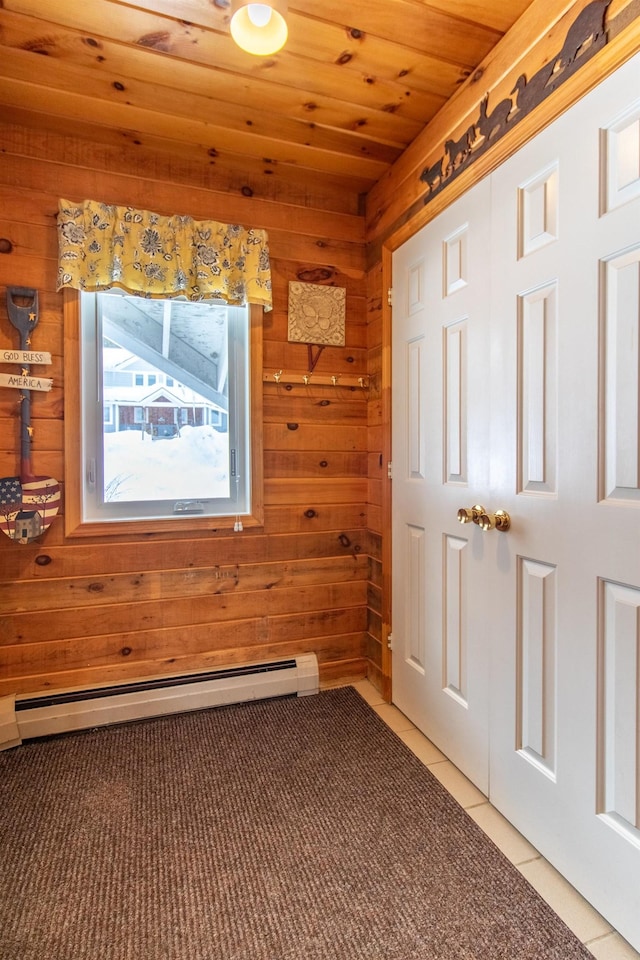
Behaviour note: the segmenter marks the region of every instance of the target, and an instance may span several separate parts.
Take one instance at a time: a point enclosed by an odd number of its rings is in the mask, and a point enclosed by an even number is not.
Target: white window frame
[[[95,496],[93,503],[91,487],[99,489],[97,443],[103,441],[102,404],[96,396],[96,383],[102,383],[97,344],[102,342],[95,310],[88,305],[96,296],[68,290],[65,294],[65,405],[66,485],[67,495],[65,528],[68,536],[114,535],[133,530],[159,532],[190,528],[197,529],[235,529],[242,518],[241,529],[263,525],[262,410],[262,308],[249,307],[248,333],[244,345],[235,343],[236,356],[229,362],[245,364],[247,378],[244,390],[236,394],[237,424],[245,427],[234,435],[230,420],[230,431],[235,441],[230,445],[236,450],[237,480],[231,483],[232,497],[206,502],[203,509],[187,500],[183,510],[180,501],[170,500],[171,509],[158,510],[157,501],[150,501],[132,515],[128,505],[124,511],[107,511]]]

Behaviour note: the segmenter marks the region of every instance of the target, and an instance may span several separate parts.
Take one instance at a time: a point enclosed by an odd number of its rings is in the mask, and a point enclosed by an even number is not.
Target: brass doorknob
[[[457,514],[457,518],[460,523],[465,524],[471,522],[478,524],[481,516],[485,514],[485,508],[481,505],[475,505],[470,508],[460,508]]]
[[[477,522],[484,531],[488,531],[494,529],[504,532],[509,530],[511,523],[509,514],[503,510],[498,510],[494,513],[483,513],[479,518]]]

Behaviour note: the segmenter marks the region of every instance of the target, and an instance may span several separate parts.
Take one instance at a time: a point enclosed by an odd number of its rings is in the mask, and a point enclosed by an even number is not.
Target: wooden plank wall
[[[187,155],[169,160],[160,150],[135,146],[108,133],[101,144],[81,137],[82,125],[48,123],[7,109],[0,124],[0,283],[38,287],[42,306],[35,346],[53,353],[54,390],[34,401],[34,470],[61,478],[64,473],[62,296],[55,293],[56,243],[54,220],[58,196],[79,200],[85,197],[267,228],[271,244],[275,305],[264,326],[264,370],[306,369],[306,347],[286,342],[288,280],[333,283],[347,288],[347,347],[323,352],[318,373],[369,375],[369,390],[264,384],[265,526],[261,532],[182,536],[178,534],[76,541],[65,539],[58,519],[40,541],[23,547],[0,537],[0,695],[179,671],[316,650],[323,680],[367,674],[389,698],[392,680],[387,640],[391,622],[390,488],[385,469],[391,452],[390,312],[385,293],[390,282],[390,251],[561,109],[638,46],[638,0],[612,0],[608,17],[619,25],[613,41],[535,112],[426,207],[420,172],[438,156],[445,140],[476,116],[480,99],[489,90],[492,104],[509,92],[518,73],[538,70],[588,0],[538,0],[369,195],[364,219],[338,178],[319,195],[311,177],[264,177],[272,185],[256,192],[212,157],[209,167]],[[8,389],[0,393],[0,476],[15,475],[18,411]],[[17,344],[0,300],[0,347]]]
[[[255,532],[122,536],[75,540],[65,538],[62,518],[56,518],[41,540],[25,546],[0,537],[0,695],[115,681],[316,651],[323,681],[368,675],[380,684],[380,475],[381,412],[378,380],[370,389],[296,384],[289,387],[272,381],[264,384],[265,525]],[[379,343],[379,312],[367,313],[363,216],[346,208],[338,195],[314,199],[312,185],[302,194],[296,182],[290,197],[260,198],[221,191],[202,166],[139,153],[134,146],[90,143],[67,134],[14,122],[0,124],[0,284],[36,287],[40,293],[40,316],[33,347],[53,353],[53,391],[33,397],[33,471],[63,479],[63,297],[55,291],[57,245],[55,221],[58,196],[81,201],[84,197],[266,228],[270,235],[275,307],[264,321],[264,371],[307,369],[307,346],[287,343],[288,281],[296,279],[340,285],[347,289],[347,347],[325,349],[316,368],[318,374],[368,375],[370,340]],[[0,392],[0,477],[17,474],[18,410],[15,391]],[[17,346],[17,333],[7,322],[3,288],[0,304],[0,347]],[[373,535],[368,531],[368,498],[372,498]],[[376,348],[370,370],[376,374]]]

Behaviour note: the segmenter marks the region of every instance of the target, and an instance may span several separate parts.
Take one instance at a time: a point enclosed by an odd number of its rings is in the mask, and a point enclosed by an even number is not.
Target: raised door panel
[[[487,429],[488,300],[482,295],[489,274],[486,232],[490,184],[486,183],[446,211],[396,252],[393,263],[394,310],[393,315],[394,410],[393,415],[393,608],[393,700],[481,789],[488,790],[487,698],[488,694],[487,620],[483,613],[484,598],[481,532],[477,526],[462,528],[457,521],[458,509],[474,505],[488,478]]]
[[[638,706],[640,699],[638,600],[640,596],[639,425],[640,196],[636,104],[630,103],[630,92],[640,89],[640,59],[636,57],[493,173],[492,355],[500,360],[500,370],[492,368],[491,440],[494,501],[511,514],[512,528],[499,543],[495,537],[492,595],[501,598],[494,621],[490,780],[492,801],[627,939],[640,946],[640,835],[638,831]],[[518,624],[514,645],[511,624]]]

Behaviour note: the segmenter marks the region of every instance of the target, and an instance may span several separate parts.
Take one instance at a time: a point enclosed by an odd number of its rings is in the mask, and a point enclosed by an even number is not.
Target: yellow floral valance
[[[191,300],[219,298],[233,305],[248,303],[258,304],[270,311],[272,303],[271,278],[267,235],[265,231],[211,221],[197,221],[187,216],[164,217],[151,212],[86,200],[79,205],[60,199],[58,212],[59,264],[57,290],[67,287],[88,291],[102,290],[115,286],[137,295],[160,298],[184,296]]]

